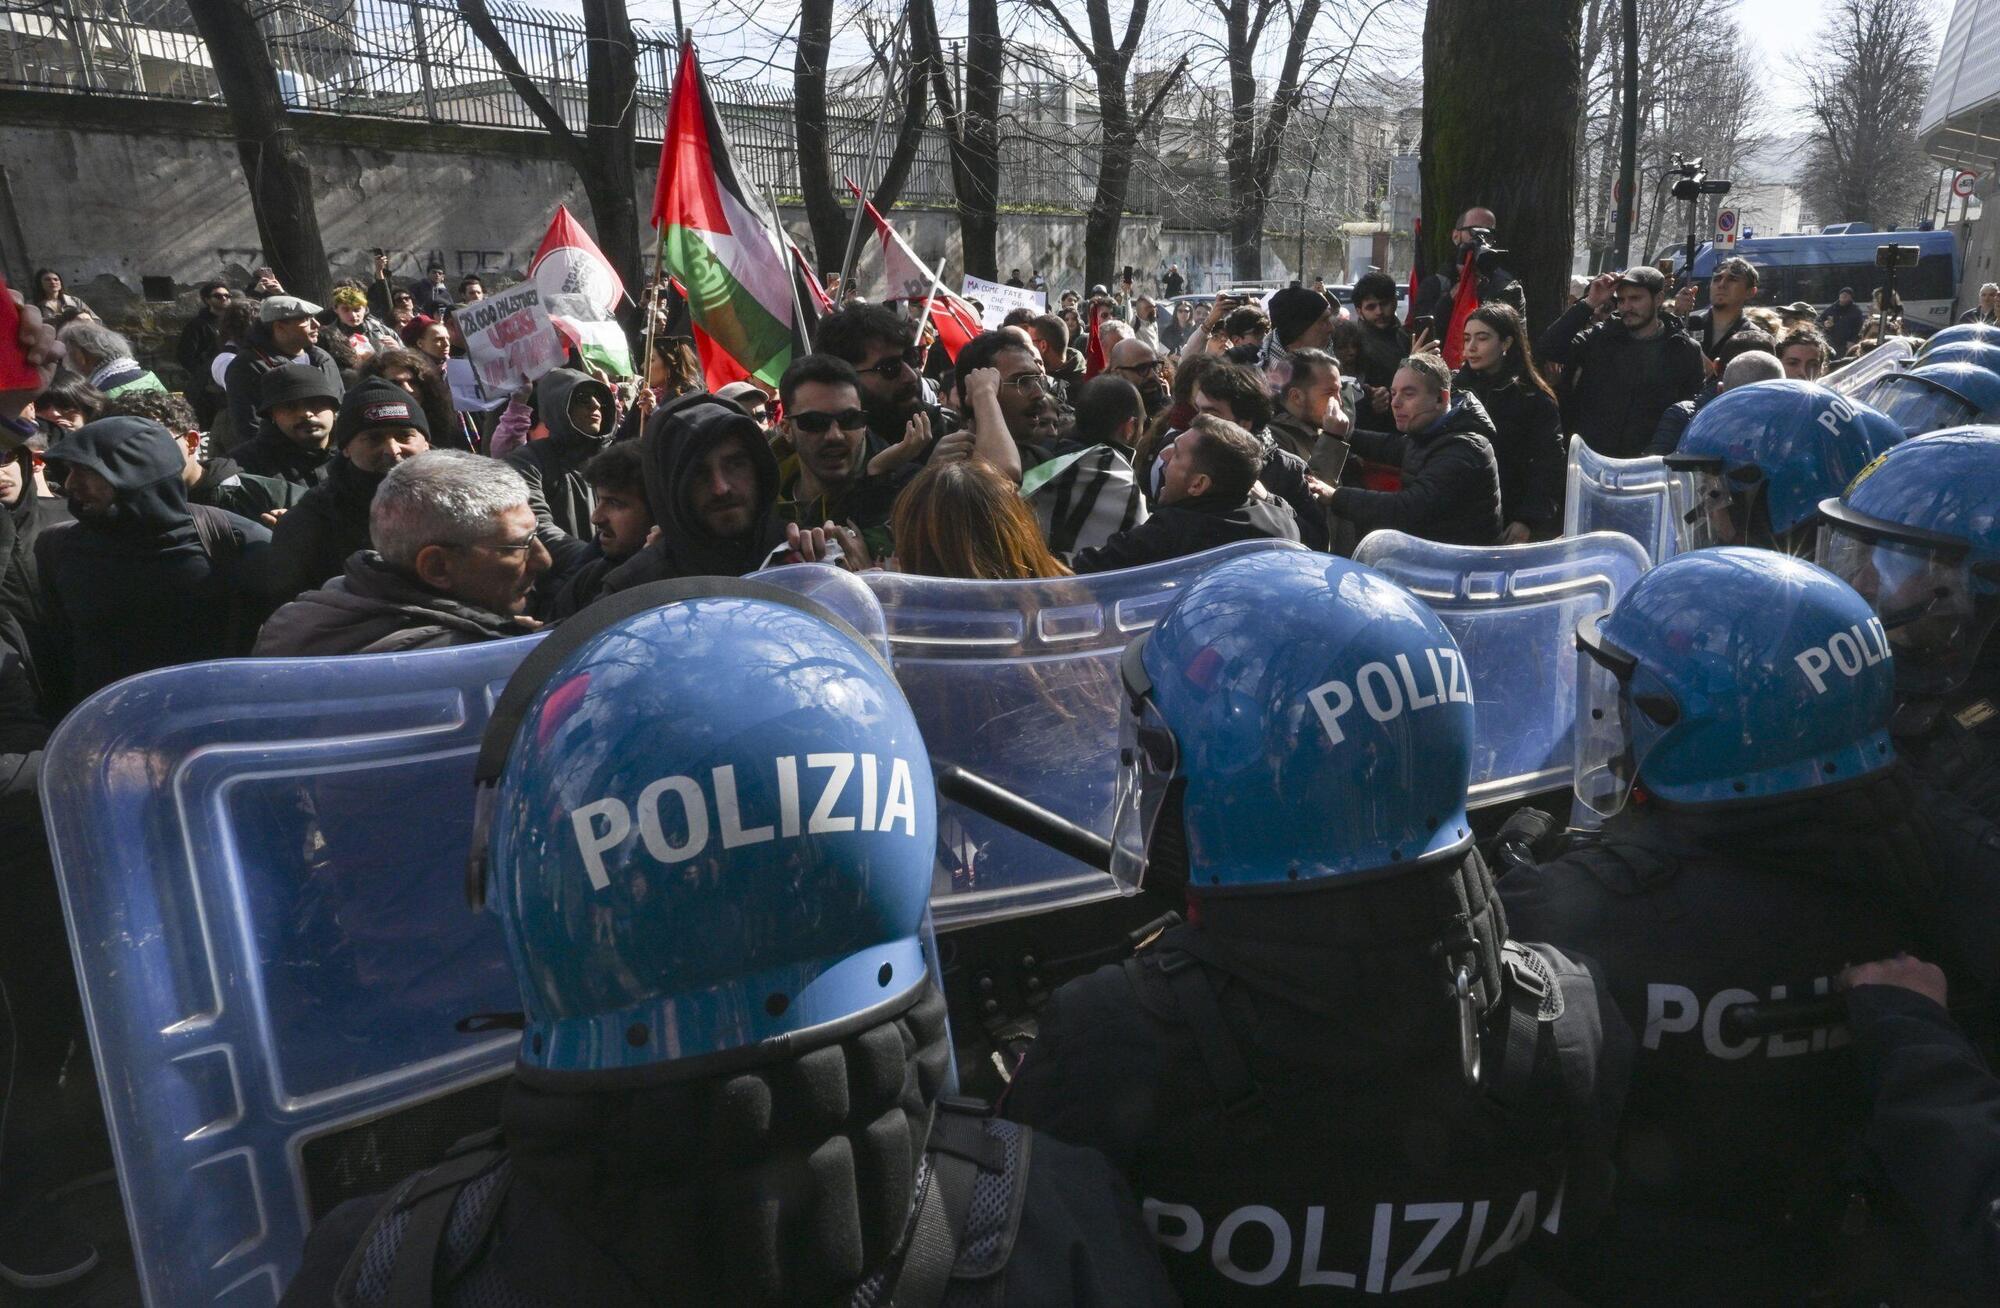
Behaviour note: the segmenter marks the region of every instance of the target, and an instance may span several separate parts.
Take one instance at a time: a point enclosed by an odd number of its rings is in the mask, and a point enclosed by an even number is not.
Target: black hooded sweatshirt
[[[605,577],[601,593],[609,593],[652,581],[692,576],[740,576],[758,569],[786,532],[775,512],[779,477],[776,459],[761,428],[738,407],[709,393],[699,392],[683,396],[656,411],[642,439],[647,497],[661,536]],[[690,485],[704,457],[720,442],[739,439],[757,467],[757,490],[751,529],[742,536],[726,540],[710,534],[695,515]]]
[[[364,471],[342,455],[330,460],[327,480],[310,490],[280,519],[272,531],[272,582],[280,596],[291,598],[342,575],[352,554],[370,548],[370,510],[374,494],[387,474]]]
[[[43,676],[65,706],[114,681],[154,668],[246,654],[267,606],[268,530],[233,514],[221,518],[236,539],[227,559],[210,560],[187,501],[182,447],[161,425],[143,418],[113,417],[91,422],[68,438],[54,458],[101,475],[117,493],[111,510],[102,516],[80,515],[75,526],[43,533],[34,549],[46,602],[54,657]]]
[[[610,389],[587,374],[560,367],[543,376],[536,384],[536,410],[549,435],[526,443],[506,456],[506,461],[519,472],[529,487],[528,502],[539,524],[585,542],[594,535],[589,519],[594,507],[594,494],[582,471],[591,458],[610,445],[616,411]],[[604,430],[596,433],[579,430],[570,420],[569,407],[580,391],[596,394],[602,409]]]
[[[0,611],[17,622],[36,666],[48,663],[47,612],[38,573],[35,544],[45,530],[70,523],[71,516],[63,499],[39,497],[23,450],[19,454],[23,464],[23,489],[15,504],[0,510]]]

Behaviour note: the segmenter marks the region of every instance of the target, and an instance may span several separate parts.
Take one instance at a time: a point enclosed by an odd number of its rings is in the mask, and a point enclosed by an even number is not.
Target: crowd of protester
[[[381,258],[373,281],[337,284],[324,307],[287,291],[266,267],[241,288],[208,281],[172,352],[185,381],[174,391],[51,270],[23,298],[22,343],[44,380],[0,396],[0,713],[32,744],[92,692],[147,670],[222,657],[328,656],[462,645],[536,631],[643,582],[810,562],[984,581],[1053,578],[1158,563],[1240,540],[1277,539],[1343,555],[1380,528],[1467,546],[1549,540],[1562,532],[1567,432],[1609,457],[1671,452],[1695,412],[1718,393],[1768,377],[1818,378],[1834,359],[1869,347],[1876,324],[1847,291],[1827,312],[1757,305],[1757,268],[1735,257],[1717,266],[1701,310],[1649,266],[1584,281],[1532,337],[1517,283],[1502,269],[1484,270],[1449,368],[1439,341],[1459,290],[1452,274],[1424,284],[1427,324],[1411,332],[1388,274],[1364,274],[1344,302],[1315,279],[1252,301],[1218,294],[1203,313],[1167,295],[1061,292],[1054,313],[1017,310],[946,358],[900,307],[846,297],[779,377],[705,388],[684,318],[659,320],[639,377],[610,377],[578,352],[515,395],[487,396],[476,386],[453,310],[486,294],[478,276],[394,284]],[[1473,210],[1460,231],[1492,226],[1492,214]],[[2000,313],[1992,287],[1975,313]]]
[[[53,270],[39,274],[31,304],[64,360],[41,391],[13,403],[14,537],[0,591],[37,701],[51,719],[110,681],[158,666],[228,655],[318,654],[454,644],[534,630],[639,581],[811,561],[985,578],[1052,576],[1142,565],[1263,536],[1344,554],[1377,528],[1471,546],[1549,539],[1562,530],[1566,432],[1611,457],[1670,452],[1695,410],[1723,389],[1772,376],[1815,378],[1873,326],[1848,292],[1825,312],[1757,306],[1758,270],[1740,257],[1718,265],[1701,309],[1648,266],[1574,282],[1572,302],[1531,338],[1517,281],[1503,267],[1483,269],[1454,370],[1439,355],[1457,275],[1427,279],[1414,334],[1387,273],[1359,277],[1345,303],[1317,278],[1253,301],[1218,293],[1201,315],[1170,295],[1061,291],[1053,313],[1018,309],[948,359],[899,307],[846,295],[772,387],[751,379],[705,390],[686,328],[662,318],[641,378],[610,377],[578,354],[513,396],[481,394],[451,310],[486,294],[479,276],[396,284],[379,257],[373,282],[341,282],[324,307],[292,294],[264,267],[239,291],[220,279],[204,284],[173,352],[187,381],[173,393]],[[1496,220],[1476,209],[1461,218],[1459,240]]]

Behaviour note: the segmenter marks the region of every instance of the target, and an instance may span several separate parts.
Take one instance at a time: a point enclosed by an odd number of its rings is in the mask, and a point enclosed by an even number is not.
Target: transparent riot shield
[[[1650,565],[1646,552],[1626,534],[1604,532],[1516,546],[1477,547],[1440,544],[1392,531],[1378,531],[1363,539],[1354,557],[1406,587],[1436,611],[1460,646],[1472,682],[1476,726],[1469,801],[1476,808],[1570,787],[1574,763],[1574,728],[1579,672],[1574,630],[1583,617],[1610,608]]]
[[[509,1029],[459,1029],[462,1018],[519,1010],[519,997],[495,920],[466,906],[474,760],[493,701],[539,636],[454,649],[392,655],[218,662],[150,672],[97,693],[63,722],[46,752],[42,798],[143,1291],[154,1307],[274,1304],[294,1271],[310,1222],[346,1198],[382,1190],[461,1135],[489,1124],[519,1036]],[[879,605],[853,576],[826,568],[801,587],[886,651]]]
[[[149,1305],[272,1305],[291,1278],[311,1222],[347,1198],[383,1190],[425,1159],[409,1142],[424,1133],[436,1150],[490,1121],[498,1095],[453,1109],[494,1088],[514,1060],[515,1033],[463,1019],[518,1010],[519,999],[495,920],[465,907],[474,760],[492,704],[538,636],[456,649],[392,655],[219,662],[150,672],[99,692],[67,718],[47,749],[43,801],[141,1282]],[[802,566],[758,574],[831,607],[893,661],[938,764],[960,763],[1107,837],[1110,833],[1118,724],[1116,657],[1201,571],[1241,554],[1286,546],[1263,541],[1126,572],[1048,582],[970,583]],[[1116,894],[1111,878],[950,803],[942,810],[935,910],[939,929]]]
[[[1681,521],[1694,501],[1690,475],[1668,468],[1663,458],[1657,455],[1631,459],[1614,459],[1596,453],[1579,437],[1572,437],[1569,454],[1563,538],[1576,538],[1595,532],[1618,532],[1642,545],[1652,563],[1662,562],[1680,552],[1679,535]]]
[[[882,605],[896,674],[923,730],[934,766],[963,766],[1108,839],[1112,835],[1121,699],[1118,658],[1132,639],[1155,624],[1182,589],[1205,571],[1233,558],[1292,545],[1249,541],[1146,567],[1055,580],[992,583],[956,581],[888,573],[863,574]],[[933,914],[939,931],[1118,894],[1113,878],[955,803],[941,800]]]
[[[1915,342],[1905,337],[1895,337],[1856,360],[1826,373],[1820,380],[1821,384],[1851,398],[1865,399],[1868,388],[1882,377],[1907,368],[1915,358]]]

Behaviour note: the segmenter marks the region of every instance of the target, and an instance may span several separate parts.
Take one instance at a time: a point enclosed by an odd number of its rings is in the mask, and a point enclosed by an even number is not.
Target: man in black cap
[[[1295,285],[1278,290],[1270,297],[1267,310],[1272,329],[1263,342],[1261,363],[1267,379],[1275,392],[1280,392],[1289,381],[1291,351],[1304,348],[1324,350],[1331,339],[1334,316],[1324,296],[1311,290]]]
[[[342,391],[316,367],[290,364],[268,370],[259,380],[259,412],[262,427],[255,438],[234,448],[233,454],[243,471],[276,478],[307,488],[323,482],[331,452],[329,443]]]
[[[241,342],[225,377],[233,447],[247,442],[260,433],[260,380],[265,373],[291,363],[316,368],[323,374],[337,403],[343,387],[339,366],[318,343],[320,306],[295,296],[273,293],[259,304],[258,319]]]
[[[1700,343],[1684,333],[1679,319],[1664,311],[1665,278],[1656,268],[1641,265],[1616,274],[1607,272],[1592,280],[1588,292],[1545,332],[1535,347],[1543,359],[1564,365],[1564,414],[1569,430],[1579,433],[1593,450],[1608,457],[1631,458],[1645,454],[1661,415],[1674,403],[1695,398],[1706,377],[1705,357]],[[1616,312],[1604,321],[1592,323],[1594,312],[1616,296]]]
[[[375,492],[388,472],[399,463],[429,450],[429,425],[422,406],[399,386],[380,377],[360,381],[343,399],[331,431],[336,454],[327,464],[327,477],[278,520],[272,539],[274,589],[285,597],[295,596],[342,574],[349,556],[370,547],[370,508]]]

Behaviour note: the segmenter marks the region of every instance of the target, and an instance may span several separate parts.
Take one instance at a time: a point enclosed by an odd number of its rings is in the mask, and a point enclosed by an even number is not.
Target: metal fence
[[[537,131],[544,125],[518,95],[455,4],[445,0],[272,0],[259,10],[285,100],[296,112]],[[219,87],[186,0],[0,0],[0,87],[185,103],[220,103]],[[1012,72],[1002,126],[1001,208],[1072,212],[1086,209],[1092,199],[1098,152],[1086,103],[1079,112],[1081,76],[1056,78],[1039,54]],[[790,86],[711,77],[712,95],[737,147],[741,167],[758,188],[784,198],[801,192]],[[588,104],[585,29],[579,17],[491,0],[490,10],[520,65],[570,128],[583,130]],[[1178,163],[1134,170],[1127,207],[1131,212],[1160,214],[1170,226],[1219,227],[1224,193],[1219,167]],[[879,93],[863,83],[831,97],[848,109],[829,118],[832,175],[864,181],[881,117]],[[659,138],[677,56],[671,33],[637,25],[636,131],[642,140]],[[955,202],[947,141],[930,106],[931,123],[922,134],[901,199],[906,204],[950,206]]]

